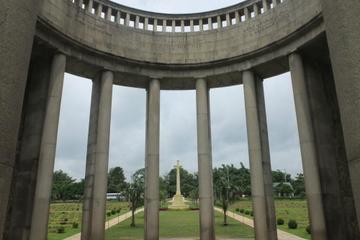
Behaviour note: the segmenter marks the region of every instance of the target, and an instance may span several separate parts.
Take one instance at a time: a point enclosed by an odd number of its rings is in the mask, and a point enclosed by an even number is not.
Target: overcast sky
[[[161,91],[160,156],[160,172],[162,176],[171,169],[178,159],[185,168],[192,172],[197,171],[196,116],[195,91]],[[55,168],[64,170],[77,179],[84,179],[91,90],[91,80],[66,74],[61,110]],[[118,86],[114,86],[113,95],[110,150],[109,167],[120,166],[125,170],[127,177],[140,168],[144,167],[145,133],[145,90]],[[294,175],[302,171],[297,129],[290,75],[285,74],[269,79],[264,82],[272,166],[273,170],[280,169]],[[213,151],[213,167],[226,163],[238,166],[242,162],[249,167],[244,102],[242,85],[217,89],[212,89],[210,93]],[[240,1],[232,0],[143,0],[117,0],[116,2],[129,6],[159,12],[196,12],[210,10],[234,4]]]

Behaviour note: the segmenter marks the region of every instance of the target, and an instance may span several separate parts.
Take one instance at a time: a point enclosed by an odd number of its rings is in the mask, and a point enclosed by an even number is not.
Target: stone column
[[[19,134],[19,139],[18,148],[19,152],[16,158],[16,163],[14,169],[14,173],[12,181],[11,200],[9,201],[8,224],[6,237],[4,239],[29,239],[33,209],[38,161],[39,160],[42,132],[46,110],[51,64],[51,57],[46,57],[42,56],[41,58],[32,58],[28,77],[23,109],[22,114],[21,130]]]
[[[213,28],[212,22],[212,18],[208,18],[208,30],[212,30]]]
[[[204,30],[203,25],[203,19],[199,19],[199,31],[203,31]]]
[[[98,77],[93,80],[93,88],[92,92],[90,116],[89,127],[88,143],[85,179],[85,185],[82,222],[82,232],[81,237],[83,240],[96,239],[104,239],[105,210],[107,181],[110,129],[112,94],[113,73],[109,71],[104,71]]]
[[[270,153],[269,144],[267,124],[266,111],[263,84],[263,80],[257,77],[255,78],[257,106],[258,110],[259,125],[261,142],[262,163],[263,167],[264,180],[264,184],[266,203],[266,214],[268,237],[272,240],[277,240],[277,227],[275,209],[273,188],[272,173]]]
[[[245,103],[246,114],[247,130],[249,150],[249,154],[251,177],[251,183],[252,201],[254,216],[255,235],[256,239],[262,240],[271,239],[268,234],[267,213],[267,206],[264,182],[265,182],[264,175],[263,160],[264,162],[264,150],[262,147],[262,139],[261,132],[259,106],[256,80],[253,72],[249,71],[243,71],[243,79]]]
[[[112,8],[111,7],[107,7],[106,15],[106,19],[107,21],[111,21],[112,15]]]
[[[141,16],[136,16],[135,19],[135,28],[139,29],[140,17]]]
[[[262,3],[264,12],[268,11],[270,7],[268,0],[262,0]]]
[[[89,0],[86,7],[87,12],[92,13],[93,5],[93,0]]]
[[[155,31],[156,33],[157,29],[157,23],[158,25],[157,19],[154,19],[153,27],[153,31]]]
[[[357,215],[357,226],[360,230],[360,139],[360,103],[359,99],[360,93],[360,46],[359,42],[360,36],[360,22],[359,18],[360,6],[360,2],[355,0],[345,1],[333,1],[321,0],[322,4],[322,11],[324,18],[326,33],[330,54],[340,112],[341,119],[344,136],[346,153],[350,172],[351,183]]]
[[[180,166],[179,161],[177,161],[176,170],[176,195],[181,195],[180,179]]]
[[[315,139],[308,94],[305,78],[305,74],[301,57],[298,53],[294,53],[289,56],[289,62],[292,80],[295,104],[299,134],[302,159],[306,192],[311,226],[312,239],[317,240],[323,240],[327,239],[326,234],[326,230],[324,212],[321,193],[320,179],[319,174],[317,154]]]
[[[53,174],[55,158],[57,138],[59,117],[60,111],[62,92],[66,61],[66,56],[62,54],[56,54],[53,59],[51,68],[48,98],[43,129],[40,149],[40,153],[34,202],[32,220],[32,224],[30,232],[30,240],[43,240],[47,239],[48,218]]]
[[[221,16],[217,16],[217,27],[218,29],[224,27],[222,25],[222,21]]]
[[[144,22],[144,30],[148,30],[149,24],[149,18],[145,17]]]
[[[116,11],[115,22],[118,24],[120,24],[121,14],[120,16],[120,11]]]
[[[244,11],[245,21],[250,19],[251,17],[251,15],[248,7],[244,8]]]
[[[164,32],[166,32],[167,24],[167,20],[164,19],[163,21],[163,25],[162,30]]]
[[[212,162],[211,132],[210,119],[209,96],[209,91],[205,79],[197,79],[196,84],[197,117],[197,138],[198,160],[199,193],[200,207],[200,236],[201,240],[215,240],[214,221],[214,216],[213,203],[214,199],[213,194]]]
[[[157,79],[151,79],[149,85],[147,101],[147,111],[146,142],[145,176],[145,239],[151,240],[155,240],[159,239],[159,208],[160,204],[159,197],[159,160],[160,116],[160,81]]]
[[[22,107],[31,53],[38,10],[41,1],[37,0],[18,0],[16,1],[2,1],[0,11],[1,20],[0,29],[1,34],[0,41],[1,50],[0,59],[0,128],[1,135],[0,146],[0,187],[1,191],[0,198],[0,240],[3,239],[3,234],[5,226],[7,209],[11,183],[17,148],[18,134],[21,118]]]

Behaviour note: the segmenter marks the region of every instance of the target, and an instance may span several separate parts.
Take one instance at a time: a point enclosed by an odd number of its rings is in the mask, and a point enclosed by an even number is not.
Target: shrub
[[[249,216],[250,212],[249,210],[245,210],[244,214],[245,213],[247,216],[248,214]]]
[[[118,210],[117,208],[117,213],[120,213],[121,212],[121,208],[119,208]]]
[[[241,210],[238,208],[236,208],[236,212],[239,212]]]
[[[296,220],[289,220],[288,224],[288,228],[291,229],[297,229],[297,227],[298,225]]]
[[[107,212],[107,216],[110,217],[111,216],[111,212]]]
[[[244,213],[246,211],[244,209],[240,209],[239,211],[240,213]]]
[[[253,211],[250,211],[250,216],[253,216]]]
[[[111,215],[115,215],[116,213],[116,211],[115,210],[111,210]]]
[[[283,220],[285,219],[279,218],[277,220],[277,225],[284,225],[285,221]]]
[[[73,222],[72,224],[72,228],[77,229],[79,224],[77,222]]]
[[[306,228],[306,232],[309,234],[311,234],[311,228],[309,224]]]
[[[57,228],[57,233],[65,233],[65,228],[62,226],[61,226]]]

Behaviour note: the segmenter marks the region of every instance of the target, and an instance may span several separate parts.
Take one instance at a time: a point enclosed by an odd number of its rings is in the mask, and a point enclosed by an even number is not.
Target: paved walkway
[[[245,217],[241,215],[236,214],[230,211],[227,211],[227,216],[228,216],[240,222],[253,228],[254,228],[254,224],[252,219]],[[294,235],[278,229],[277,231],[278,239],[279,240],[305,240],[305,239]],[[215,207],[215,210],[219,212],[223,213],[223,210],[219,208]]]
[[[124,214],[114,218],[110,220],[105,223],[105,229],[107,229],[124,221],[130,218],[131,218],[131,211],[128,212]],[[73,235],[63,240],[80,240],[81,238],[81,233],[79,233],[74,235]],[[136,209],[135,214],[136,214],[140,212],[144,211],[144,208],[142,208],[137,210]]]

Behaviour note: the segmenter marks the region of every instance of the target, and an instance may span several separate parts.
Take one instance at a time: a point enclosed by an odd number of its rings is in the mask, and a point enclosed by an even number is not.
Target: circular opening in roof
[[[111,0],[111,1],[130,7],[142,10],[147,11],[162,13],[195,13],[209,11],[219,9],[226,7],[245,1],[246,0]]]

